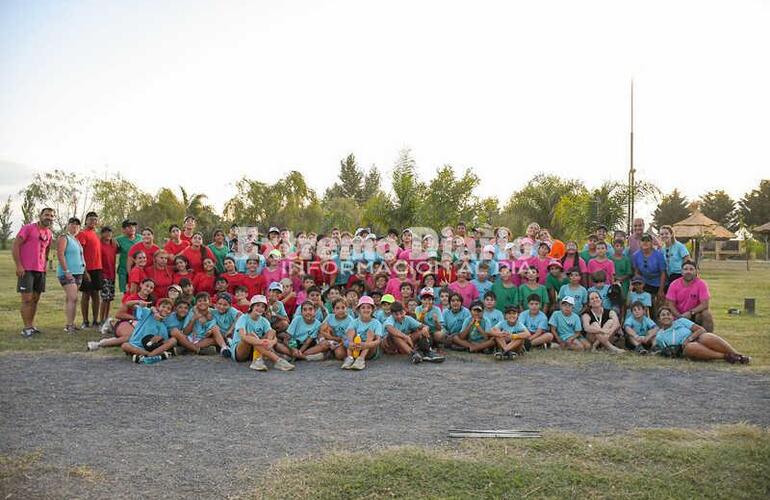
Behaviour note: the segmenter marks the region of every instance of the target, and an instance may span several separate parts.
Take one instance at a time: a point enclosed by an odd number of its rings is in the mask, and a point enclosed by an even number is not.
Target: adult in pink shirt
[[[13,243],[12,253],[16,268],[17,282],[17,289],[21,297],[21,307],[20,311],[24,326],[21,333],[25,338],[41,332],[33,325],[40,296],[45,290],[46,265],[48,254],[53,237],[50,228],[53,223],[55,212],[52,208],[45,208],[39,213],[39,221],[22,226]]]
[[[470,272],[465,268],[459,268],[457,274],[457,280],[449,285],[450,294],[452,292],[458,293],[463,299],[463,305],[469,308],[472,303],[479,299],[479,293],[477,289],[468,279]]]
[[[697,276],[697,269],[694,261],[685,261],[682,266],[682,277],[677,279],[672,282],[666,295],[667,304],[676,317],[684,317],[700,325],[707,331],[712,332],[714,328],[713,316],[710,311],[710,293],[707,283]]]

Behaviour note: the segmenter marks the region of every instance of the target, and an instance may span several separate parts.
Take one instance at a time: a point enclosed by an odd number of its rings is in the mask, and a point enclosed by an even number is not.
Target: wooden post
[[[720,251],[721,241],[717,240],[715,240],[715,260],[718,261],[720,260]]]
[[[754,315],[755,313],[755,299],[753,298],[745,298],[744,301],[744,309],[748,315]]]

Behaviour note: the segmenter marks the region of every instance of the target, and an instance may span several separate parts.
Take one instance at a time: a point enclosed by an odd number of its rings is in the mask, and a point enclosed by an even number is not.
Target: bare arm
[[[57,254],[58,262],[64,273],[68,275],[69,271],[67,265],[66,266],[65,252],[67,244],[67,239],[65,235],[58,237],[57,244]]]
[[[23,267],[21,263],[20,252],[20,248],[21,244],[24,240],[21,236],[17,235],[17,236],[14,240],[12,248],[12,254],[16,267],[16,273],[18,277],[23,276],[24,272]]]

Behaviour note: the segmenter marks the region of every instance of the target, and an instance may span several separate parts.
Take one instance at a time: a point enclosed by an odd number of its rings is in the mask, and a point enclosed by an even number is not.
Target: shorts
[[[40,294],[45,291],[46,272],[25,270],[22,276],[17,279],[17,292],[22,293],[35,293]]]
[[[102,301],[108,302],[114,300],[115,294],[115,281],[111,279],[103,279],[102,283],[102,287],[100,291],[100,297]]]
[[[75,285],[80,286],[82,281],[82,274],[73,274],[68,278],[66,274],[64,274],[57,277],[61,285],[63,286],[75,284]]]
[[[83,279],[80,287],[80,291],[85,292],[101,292],[103,280],[102,270],[94,270],[86,271],[91,279]]]
[[[658,294],[660,287],[647,284],[645,284],[644,287],[644,291],[649,293],[650,295],[654,297]]]

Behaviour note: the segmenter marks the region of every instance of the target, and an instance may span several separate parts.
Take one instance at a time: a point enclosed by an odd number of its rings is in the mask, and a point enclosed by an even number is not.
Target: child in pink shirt
[[[457,273],[457,280],[449,285],[449,291],[457,293],[463,298],[463,305],[468,308],[475,301],[479,299],[479,293],[475,286],[468,280],[469,272],[466,268],[460,268]]]

